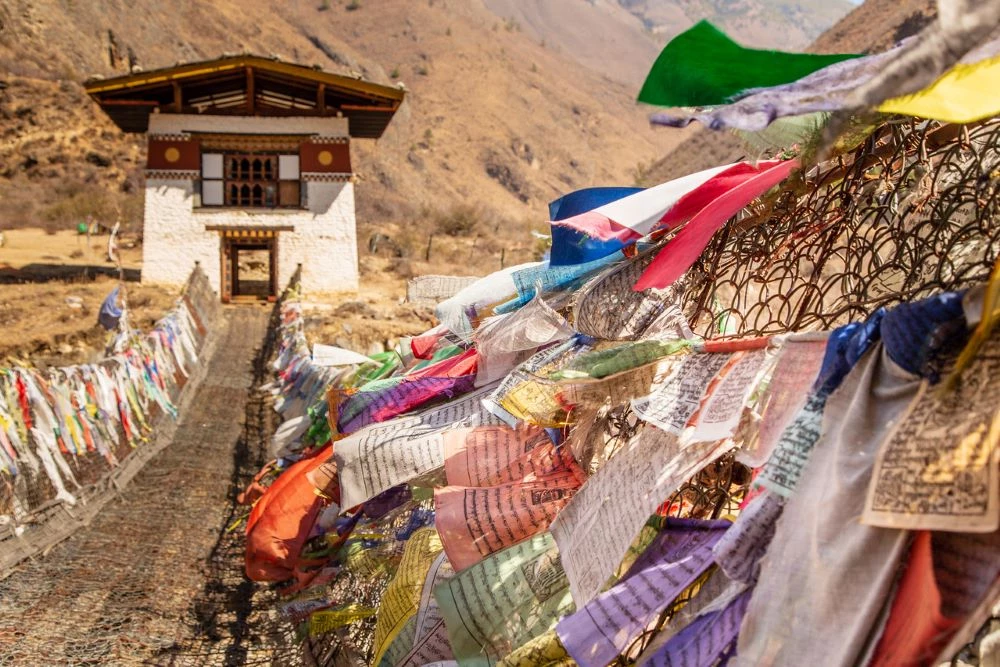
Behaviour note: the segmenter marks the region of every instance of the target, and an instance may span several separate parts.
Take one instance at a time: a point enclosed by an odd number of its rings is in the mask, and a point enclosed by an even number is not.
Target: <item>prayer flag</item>
[[[808,54],[746,48],[736,43],[710,23],[703,20],[670,41],[654,63],[638,96],[638,101],[659,106],[704,106],[725,104],[744,91],[790,83],[829,65],[860,56],[853,54]]]
[[[616,241],[623,246],[646,235],[676,203],[682,197],[728,169],[729,165],[709,169],[682,177],[613,201],[596,208],[554,221],[553,227],[567,227],[599,241]]]
[[[653,261],[634,287],[636,291],[652,288],[665,288],[682,276],[694,263],[704,250],[714,234],[734,215],[755,199],[785,179],[798,164],[795,160],[781,162],[769,162],[758,165],[756,174],[749,172],[734,176],[734,180],[741,180],[739,184],[726,190],[720,188],[721,194],[696,213],[687,224],[665,247]]]
[[[624,243],[616,239],[605,241],[593,238],[571,227],[556,223],[592,210],[634,194],[641,192],[644,188],[630,187],[595,187],[582,189],[565,195],[549,203],[549,218],[551,222],[551,231],[552,245],[550,259],[550,264],[554,266],[570,265],[588,262],[611,254],[624,247]]]
[[[878,111],[921,117],[953,123],[970,123],[996,115],[1000,109],[1000,56],[973,64],[958,64],[927,88],[914,94],[888,100],[878,107]]]

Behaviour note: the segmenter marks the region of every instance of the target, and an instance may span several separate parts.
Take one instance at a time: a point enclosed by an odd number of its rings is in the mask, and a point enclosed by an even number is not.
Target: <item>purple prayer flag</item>
[[[734,599],[721,611],[711,612],[698,617],[687,626],[667,641],[649,660],[646,664],[652,667],[712,667],[722,658],[739,634],[739,630],[750,600],[751,590],[742,593]]]
[[[655,617],[713,564],[713,548],[731,524],[726,521],[705,521],[686,519],[668,519],[666,528],[637,560],[618,584],[599,595],[577,612],[561,620],[556,629],[559,639],[571,657],[584,667],[603,667],[624,651]]]
[[[717,565],[730,579],[746,583],[756,582],[760,567],[760,562],[766,552],[775,533],[776,523],[784,510],[784,498],[766,490],[745,506],[733,526],[718,542],[713,549]]]
[[[362,391],[348,397],[340,406],[338,429],[341,434],[350,434],[370,424],[385,421],[437,400],[449,399],[468,392],[474,388],[475,373],[456,377],[437,377],[433,376],[414,379],[403,378],[407,381],[375,391]]]
[[[408,485],[402,484],[390,488],[370,499],[363,504],[362,510],[367,517],[374,520],[378,520],[384,516],[390,511],[412,499],[412,492]]]

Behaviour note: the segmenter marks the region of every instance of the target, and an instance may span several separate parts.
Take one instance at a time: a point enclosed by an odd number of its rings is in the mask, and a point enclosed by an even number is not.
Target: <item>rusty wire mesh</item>
[[[825,329],[866,317],[877,308],[924,297],[939,291],[965,288],[985,280],[1000,251],[998,184],[1000,180],[1000,119],[971,126],[952,126],[901,119],[883,124],[853,151],[830,164],[812,170],[775,199],[738,216],[714,240],[687,277],[688,289],[681,304],[695,331],[707,338],[770,335],[787,332]],[[678,489],[660,508],[660,515],[709,519],[736,514],[750,484],[751,471],[728,454],[710,464]],[[626,406],[613,406],[599,415],[598,437],[609,456],[644,428]],[[698,590],[696,585],[676,599],[617,660],[618,664],[631,664]],[[331,635],[313,649],[319,664],[336,664],[341,637]],[[355,658],[367,657],[373,620],[352,627],[350,644],[359,648]],[[617,281],[604,291],[614,292],[649,263],[652,253],[614,272]],[[347,584],[365,591],[364,600],[376,601],[388,579]],[[654,317],[659,311],[639,295],[628,294],[625,305]],[[577,315],[587,315],[587,302],[581,300]],[[599,312],[585,321],[603,322]],[[607,299],[593,299],[604,307]]]
[[[155,401],[150,401],[144,416],[153,429],[144,435],[149,439],[133,449],[119,422],[114,424],[119,444],[111,450],[118,464],[112,465],[96,451],[87,451],[67,459],[80,488],[72,489],[78,500],[77,506],[70,507],[56,498],[56,489],[44,471],[33,472],[26,465],[14,479],[4,476],[0,477],[0,514],[9,514],[16,503],[19,510],[17,520],[0,523],[0,576],[4,576],[17,563],[49,548],[92,520],[100,511],[168,441],[174,425],[172,418],[164,414]],[[200,269],[194,271],[183,289],[181,298],[187,306],[196,324],[194,344],[199,351],[203,348],[206,338],[218,315],[218,304],[204,273]],[[179,371],[165,378],[170,400],[177,403],[188,380]],[[60,373],[60,369],[49,369],[50,378]]]
[[[879,128],[853,152],[822,169],[811,169],[795,187],[784,189],[776,201],[761,204],[736,218],[718,235],[687,276],[690,288],[681,301],[695,331],[706,338],[743,337],[825,329],[868,317],[875,309],[985,282],[1000,253],[1000,120],[995,119],[973,126],[954,126],[911,120],[889,122]],[[750,470],[728,454],[712,463],[679,488],[660,509],[660,515],[710,519],[736,514],[750,484]],[[697,584],[673,601],[615,662],[620,665],[632,664],[699,588]],[[614,446],[635,435],[642,426],[628,419],[628,408],[618,408],[606,417],[607,442]],[[648,265],[649,256],[640,256],[632,274]],[[967,661],[975,656],[974,643],[962,650]]]
[[[739,216],[719,234],[688,276],[688,289],[682,306],[696,332],[708,338],[769,335],[787,332],[826,329],[868,316],[877,308],[924,297],[939,291],[965,288],[985,280],[1000,251],[998,184],[1000,180],[1000,121],[992,120],[973,126],[951,126],[900,119],[882,125],[850,154],[805,174],[802,180],[773,200]],[[709,519],[736,515],[750,485],[751,471],[728,454],[712,463],[679,488],[660,508],[659,515]],[[345,664],[369,658],[373,618],[311,642],[311,652],[318,664]],[[645,427],[624,406],[612,406],[598,416],[597,435],[609,456]],[[617,664],[631,664],[697,591],[701,581],[676,599],[620,656]],[[343,593],[356,589],[367,605],[376,603],[389,578],[346,578],[339,584]],[[654,317],[659,311],[639,296],[629,295],[626,305]],[[621,283],[647,266],[650,255],[618,271]],[[599,313],[590,320],[601,322]]]
[[[734,454],[729,453],[713,461],[679,487],[657,510],[657,516],[661,519],[668,517],[702,519],[717,519],[738,514],[740,505],[745,497],[751,483],[751,469],[736,461]],[[674,617],[696,594],[707,578],[707,573],[668,605],[646,629],[635,638],[616,660],[614,665],[632,665]],[[612,449],[618,449],[627,441],[637,436],[647,425],[635,417],[628,405],[615,407],[602,418],[601,432],[605,445]]]
[[[967,127],[906,119],[883,124],[857,148],[831,164],[808,171],[802,182],[785,188],[773,205],[754,208],[721,230],[694,269],[706,279],[701,289],[686,295],[697,311],[691,327],[705,337],[770,335],[793,331],[820,330],[863,319],[879,307],[915,300],[937,292],[966,288],[986,280],[1000,250],[1000,118]]]
[[[347,559],[345,566],[326,592],[328,599],[336,603],[352,602],[373,608],[377,607],[402,558],[406,540],[416,527],[433,521],[433,502],[429,500],[413,500],[391,511],[379,519],[366,522],[358,527],[358,531],[382,537],[364,541],[363,548]],[[374,656],[374,638],[376,617],[372,616],[332,632],[310,638],[306,646],[318,665],[331,665],[370,664]]]
[[[208,372],[189,408],[183,411],[171,444],[148,463],[132,482],[85,527],[44,555],[26,562],[0,583],[0,665],[66,664],[71,665],[301,665],[304,658],[291,626],[277,616],[277,593],[243,576],[243,538],[238,521],[246,512],[235,499],[266,459],[275,418],[269,393],[254,388],[269,376],[270,342],[261,348],[269,324],[266,312],[257,308],[238,308],[225,311],[208,362]]]

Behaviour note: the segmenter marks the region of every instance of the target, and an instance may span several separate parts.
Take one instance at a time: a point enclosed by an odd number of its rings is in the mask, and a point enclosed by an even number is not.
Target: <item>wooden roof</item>
[[[364,138],[377,138],[382,135],[405,96],[402,90],[275,59],[249,55],[239,55],[137,73],[106,79],[91,79],[84,84],[86,91],[121,129],[127,132],[147,132],[150,113],[202,113],[219,115],[316,116],[343,116],[348,119],[350,136]]]

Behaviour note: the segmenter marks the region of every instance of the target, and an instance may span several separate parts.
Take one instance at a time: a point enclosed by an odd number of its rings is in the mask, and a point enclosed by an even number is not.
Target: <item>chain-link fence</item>
[[[706,337],[767,335],[830,328],[867,317],[878,308],[915,300],[943,291],[962,289],[986,281],[1000,251],[1000,119],[996,118],[972,125],[949,125],[913,119],[896,119],[880,126],[852,152],[807,171],[800,181],[784,184],[780,195],[742,213],[719,233],[689,276],[693,284],[686,296],[695,312],[691,327]]]

